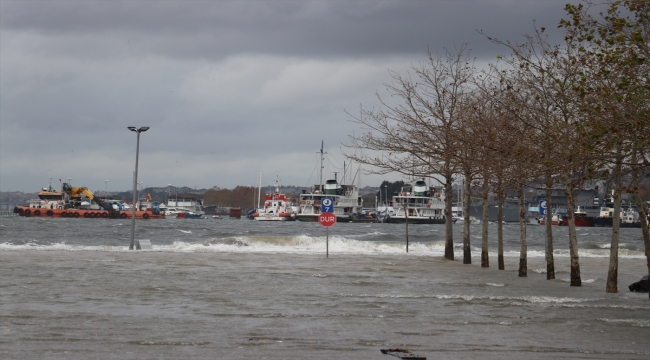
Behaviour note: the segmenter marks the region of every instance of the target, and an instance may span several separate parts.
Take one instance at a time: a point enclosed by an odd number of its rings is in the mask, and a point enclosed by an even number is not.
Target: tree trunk
[[[547,173],[546,190],[546,199],[547,205],[545,226],[546,230],[546,250],[547,280],[555,279],[553,249],[552,219],[553,212],[552,207],[552,188],[553,184],[552,180],[551,175]]]
[[[620,227],[621,193],[621,160],[619,156],[615,166],[613,175],[615,180],[614,199],[614,211],[612,223],[612,232],[609,264],[606,287],[606,293],[617,293],[618,257],[619,233]]]
[[[527,277],[527,251],[526,228],[526,216],[527,210],[525,207],[523,189],[523,187],[519,186],[517,195],[518,197],[519,217],[520,233],[520,249],[519,272],[519,277]]]
[[[454,260],[453,228],[452,213],[453,194],[452,187],[452,174],[449,170],[445,175],[445,220],[446,229],[445,254],[445,258],[449,260]]]
[[[567,200],[567,214],[569,226],[570,263],[570,286],[581,286],[581,281],[578,249],[576,228],[575,225],[575,197],[570,185],[568,185],[566,190]]]
[[[502,218],[503,214],[503,210],[504,198],[499,191],[498,200],[498,213],[497,217],[498,217],[497,221],[498,231],[498,270],[505,270],[504,258],[503,251],[503,222]]]
[[[489,267],[488,242],[488,229],[489,221],[488,223],[489,200],[489,185],[488,181],[487,176],[484,176],[483,183],[483,192],[482,196],[483,200],[482,228],[482,240],[481,263],[481,267]]]
[[[650,233],[648,221],[647,209],[644,207],[643,200],[639,195],[638,197],[637,206],[639,210],[640,220],[641,221],[642,233],[645,246],[645,253],[647,262],[648,274],[650,280]],[[650,292],[649,295],[650,298]]]
[[[645,205],[643,199],[639,193],[639,171],[635,170],[632,174],[632,184],[634,191],[634,202],[636,203],[639,214],[641,224],[642,234],[644,242],[645,248],[645,252],[649,277],[650,279],[650,230],[649,228],[647,210]],[[636,152],[633,161],[635,162],[637,161]],[[649,295],[650,298],[650,292]]]
[[[464,255],[463,264],[471,264],[471,256],[470,233],[470,217],[471,187],[471,177],[466,174],[465,178],[463,198],[463,215],[464,219],[463,228],[463,249]]]

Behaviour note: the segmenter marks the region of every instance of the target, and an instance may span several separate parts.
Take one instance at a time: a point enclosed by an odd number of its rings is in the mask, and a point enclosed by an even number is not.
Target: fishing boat
[[[103,199],[97,197],[85,187],[74,187],[67,183],[63,183],[61,192],[56,190],[51,186],[51,178],[50,183],[47,188],[42,188],[36,199],[31,199],[28,206],[18,206],[13,209],[19,216],[30,217],[73,218],[119,218],[124,219],[131,218],[133,214],[132,209],[126,210],[124,205],[120,202],[115,200]],[[146,206],[136,206],[135,214],[137,219],[158,219],[166,217],[164,212],[160,210],[159,203],[151,200]]]
[[[250,216],[255,220],[260,221],[294,221],[298,212],[297,208],[294,207],[290,199],[284,194],[279,191],[279,180],[276,175],[275,186],[275,190],[273,193],[265,195],[264,207],[260,208]]]
[[[418,180],[413,186],[409,185],[404,185],[401,189],[392,199],[392,207],[396,210],[387,219],[387,223],[402,223],[407,222],[413,224],[444,224],[445,220],[444,211],[445,207],[444,194],[441,188],[437,187],[429,187],[424,180]]]

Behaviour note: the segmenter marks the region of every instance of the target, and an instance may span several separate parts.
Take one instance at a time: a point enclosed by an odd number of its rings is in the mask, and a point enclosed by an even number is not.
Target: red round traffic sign
[[[336,216],[332,213],[321,213],[318,218],[319,223],[324,226],[331,226],[336,223]]]

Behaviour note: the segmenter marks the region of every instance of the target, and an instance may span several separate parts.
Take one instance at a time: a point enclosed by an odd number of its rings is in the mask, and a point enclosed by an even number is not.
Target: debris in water
[[[409,350],[397,348],[393,348],[389,349],[382,349],[380,350],[382,354],[385,354],[394,356],[403,360],[426,360],[426,357],[413,354]]]

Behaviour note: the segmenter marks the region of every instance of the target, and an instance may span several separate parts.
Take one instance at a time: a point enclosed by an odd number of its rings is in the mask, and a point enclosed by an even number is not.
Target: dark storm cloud
[[[339,148],[351,133],[360,131],[344,111],[356,112],[360,103],[367,107],[378,106],[375,92],[383,93],[385,83],[390,82],[389,69],[403,75],[426,56],[426,51],[437,52],[466,43],[483,66],[505,51],[476,32],[482,28],[488,35],[515,41],[533,30],[533,20],[552,31],[563,14],[564,0],[475,1],[132,1],[0,1],[0,163],[0,192],[8,188],[32,191],[44,185],[47,178],[70,178],[92,188],[102,187],[108,178],[113,189],[130,189],[135,137],[126,126],[152,126],[142,137],[141,178],[150,185],[164,186],[168,184],[229,187],[257,182],[259,171],[280,176],[284,184],[307,185],[313,159],[322,139],[340,165],[343,161]]]
[[[152,51],[175,57],[221,57],[236,53],[261,53],[313,57],[359,57],[411,53],[420,55],[428,48],[438,49],[468,42],[477,53],[497,51],[486,39],[476,33],[480,28],[492,36],[516,41],[524,32],[532,32],[533,19],[546,28],[553,28],[563,15],[563,1],[510,1],[466,0],[462,1],[173,1],[69,1],[2,1],[2,30],[36,31],[48,36],[75,35],[79,36],[98,35],[113,32],[124,34],[123,41],[131,41]]]

